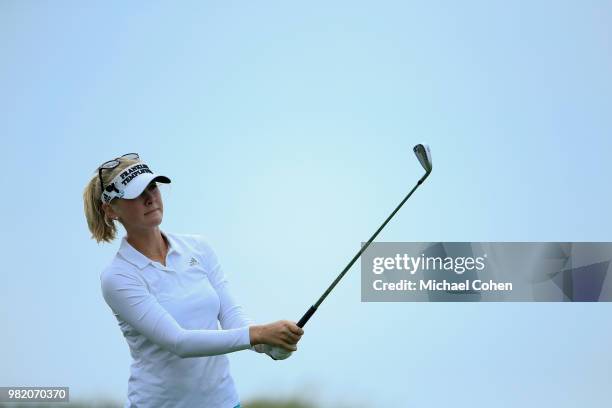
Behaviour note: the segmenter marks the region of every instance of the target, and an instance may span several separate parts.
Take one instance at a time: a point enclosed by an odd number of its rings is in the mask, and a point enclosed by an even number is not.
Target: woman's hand
[[[257,352],[266,354],[274,360],[283,360],[290,357],[293,352],[289,351],[281,347],[271,346],[267,344],[259,344],[252,347]]]
[[[292,352],[280,347],[279,347],[264,345],[264,346],[269,348],[264,352],[274,360],[283,360],[289,358],[292,354]]]
[[[249,330],[251,345],[254,346],[260,344],[266,344],[272,346],[279,347],[291,352],[297,350],[296,345],[301,338],[304,332],[302,328],[298,327],[295,323],[287,320],[282,320],[276,322],[263,325],[250,325]]]

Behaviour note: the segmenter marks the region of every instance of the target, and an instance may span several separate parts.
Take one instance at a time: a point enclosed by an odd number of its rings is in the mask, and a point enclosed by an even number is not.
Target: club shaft
[[[410,197],[429,175],[429,172],[424,175],[404,198],[365,244],[361,248],[332,283],[318,300],[303,316],[297,324],[298,326],[303,328],[308,321],[316,311],[321,304],[329,294],[368,247],[374,240],[382,230],[393,217]]]

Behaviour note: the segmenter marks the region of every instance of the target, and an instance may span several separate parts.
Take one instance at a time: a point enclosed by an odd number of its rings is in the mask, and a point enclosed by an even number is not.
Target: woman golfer
[[[103,297],[112,311],[128,344],[132,358],[126,407],[221,408],[240,407],[239,397],[229,370],[229,361],[225,354],[247,349],[266,354],[276,360],[288,358],[304,332],[293,322],[285,320],[256,326],[245,314],[230,292],[227,281],[213,250],[201,236],[170,233],[159,229],[163,216],[163,202],[156,183],[171,183],[169,178],[155,173],[133,152],[100,165],[84,192],[84,204],[88,227],[96,241],[110,242],[116,237],[118,220],[126,230],[116,256],[100,275]]]

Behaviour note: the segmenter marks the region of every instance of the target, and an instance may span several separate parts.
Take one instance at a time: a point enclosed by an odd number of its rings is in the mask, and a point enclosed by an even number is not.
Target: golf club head
[[[432,162],[430,150],[428,145],[419,144],[414,146],[413,150],[418,159],[420,163],[427,173],[430,173],[432,169]]]

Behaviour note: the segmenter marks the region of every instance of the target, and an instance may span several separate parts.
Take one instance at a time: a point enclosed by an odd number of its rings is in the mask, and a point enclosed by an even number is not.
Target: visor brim
[[[166,184],[170,184],[171,180],[166,176],[149,173],[145,173],[137,176],[136,178],[130,181],[124,191],[122,199],[133,199],[138,197],[145,189],[151,182],[158,182]]]

